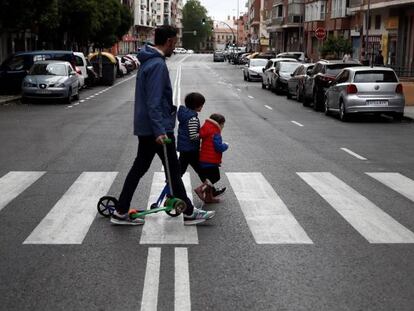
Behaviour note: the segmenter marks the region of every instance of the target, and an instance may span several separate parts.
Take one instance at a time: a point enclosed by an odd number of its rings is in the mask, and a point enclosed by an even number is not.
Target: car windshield
[[[375,70],[377,71],[359,71],[355,73],[354,82],[357,83],[372,83],[389,82],[393,83],[398,82],[397,78],[394,72],[392,71],[379,71]]]
[[[329,65],[327,66],[326,73],[330,75],[335,76],[343,69],[348,67],[352,67],[361,66],[361,65],[357,63],[353,64],[345,63],[339,63],[341,64],[337,64]]]
[[[47,64],[44,63],[40,64],[34,64],[31,69],[29,73],[31,75],[51,75],[62,76],[66,76],[66,72],[65,65],[63,64]]]
[[[265,59],[253,59],[251,60],[250,61],[250,66],[254,67],[257,66],[265,66],[267,64],[267,60]]]
[[[293,73],[296,69],[298,67],[301,65],[300,63],[290,62],[286,63],[280,63],[280,72]]]

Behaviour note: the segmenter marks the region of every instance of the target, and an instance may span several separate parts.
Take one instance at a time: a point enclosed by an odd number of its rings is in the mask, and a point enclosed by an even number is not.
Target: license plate
[[[388,106],[388,101],[386,100],[368,100],[370,101],[366,101],[367,106],[368,105],[377,106]]]
[[[37,90],[37,94],[51,94],[51,91],[47,90]]]

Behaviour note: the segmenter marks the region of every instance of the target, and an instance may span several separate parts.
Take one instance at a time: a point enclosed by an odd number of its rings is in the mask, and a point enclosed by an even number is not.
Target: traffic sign
[[[324,28],[322,27],[318,27],[315,31],[315,37],[319,40],[323,40],[326,36],[326,32]]]

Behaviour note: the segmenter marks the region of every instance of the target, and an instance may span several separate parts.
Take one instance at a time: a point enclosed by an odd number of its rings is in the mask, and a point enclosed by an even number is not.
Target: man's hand
[[[159,135],[156,139],[156,143],[160,144],[161,145],[165,144],[164,143],[164,140],[168,138],[169,137],[165,134],[161,134],[163,135]]]

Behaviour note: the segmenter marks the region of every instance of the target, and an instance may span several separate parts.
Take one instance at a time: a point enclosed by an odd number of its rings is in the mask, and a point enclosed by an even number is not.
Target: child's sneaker
[[[222,195],[224,195],[222,194],[226,191],[226,187],[218,188],[214,188],[213,186],[213,197],[218,197]]]
[[[145,220],[141,218],[131,218],[129,213],[124,214],[120,214],[115,210],[112,215],[110,220],[112,224],[121,225],[143,225],[145,222]]]
[[[185,215],[184,213],[184,225],[195,225],[206,221],[214,217],[215,216],[215,212],[213,211],[207,211],[195,208],[194,207],[193,214],[191,215]]]

